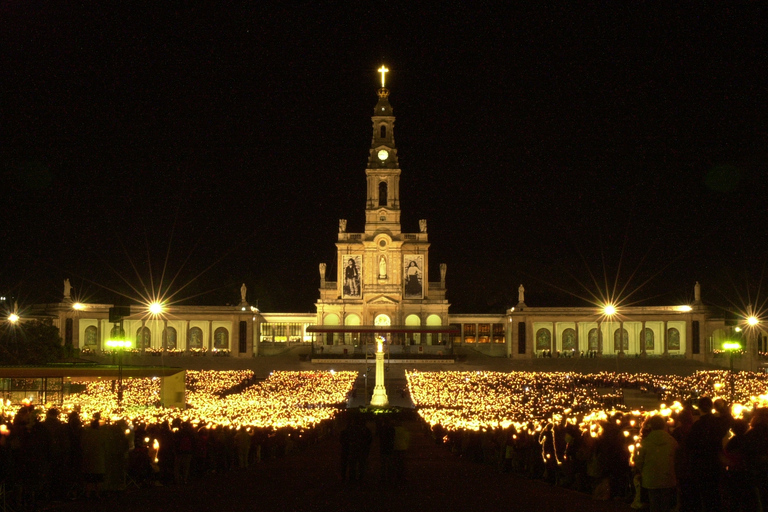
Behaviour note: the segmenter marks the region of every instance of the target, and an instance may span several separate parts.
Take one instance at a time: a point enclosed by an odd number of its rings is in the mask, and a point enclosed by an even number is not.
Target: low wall
[[[457,345],[454,352],[458,355],[465,355],[473,353],[477,353],[491,357],[507,357],[507,353],[506,344],[499,344],[483,343],[485,344]]]

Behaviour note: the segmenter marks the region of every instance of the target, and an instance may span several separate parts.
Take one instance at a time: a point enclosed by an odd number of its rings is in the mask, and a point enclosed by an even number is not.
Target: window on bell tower
[[[383,181],[379,183],[379,206],[387,206],[387,183]]]
[[[380,138],[385,139],[386,137],[386,125],[381,125],[380,130]]]

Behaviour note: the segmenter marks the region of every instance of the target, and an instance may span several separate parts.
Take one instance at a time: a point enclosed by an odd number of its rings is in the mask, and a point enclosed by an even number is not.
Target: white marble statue
[[[347,220],[345,219],[339,219],[339,231],[340,233],[344,233],[346,232],[346,228]]]
[[[419,222],[420,232],[422,233],[426,233],[427,231],[427,220],[425,219],[420,219]]]
[[[64,279],[64,298],[67,299],[71,298],[71,291],[72,287],[70,283],[70,281],[67,277],[67,279]]]
[[[521,284],[518,289],[518,299],[519,303],[524,303],[524,296],[525,290],[522,284]]]

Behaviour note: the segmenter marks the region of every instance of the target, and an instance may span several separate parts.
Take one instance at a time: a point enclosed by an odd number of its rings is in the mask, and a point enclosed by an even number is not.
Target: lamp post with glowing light
[[[741,344],[737,342],[724,342],[722,346],[724,350],[728,350],[730,355],[730,376],[729,374],[730,382],[730,402],[733,403],[734,399],[734,369],[733,367],[734,353],[742,348]]]
[[[120,408],[123,396],[122,374],[123,358],[123,353],[125,349],[131,349],[131,341],[124,338],[124,336],[120,336],[121,339],[111,339],[106,341],[106,346],[117,351],[118,357],[118,379],[117,402],[118,408]],[[122,335],[122,325],[120,328],[120,332]]]
[[[611,304],[607,304],[603,306],[602,312],[604,316],[607,317],[609,324],[609,333],[610,333],[614,316],[617,314],[617,309],[615,305]],[[616,354],[617,360],[617,372],[618,370],[618,358],[620,354],[623,354],[623,339],[621,331],[619,334],[620,341],[619,344],[619,353]],[[604,351],[604,347],[598,347],[603,351]],[[600,338],[602,334],[603,333],[599,333]],[[610,343],[610,336],[609,341]]]
[[[384,382],[384,364],[383,341],[383,337],[378,337],[377,341],[376,364],[376,372],[375,385],[370,405],[376,407],[387,407],[389,404]]]

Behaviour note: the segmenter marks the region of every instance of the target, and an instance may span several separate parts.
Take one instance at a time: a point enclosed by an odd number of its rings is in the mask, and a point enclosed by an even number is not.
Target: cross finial
[[[382,76],[381,81],[382,79],[382,88],[386,87],[385,86],[385,74],[390,71],[383,65],[378,70],[378,72],[380,72]]]

